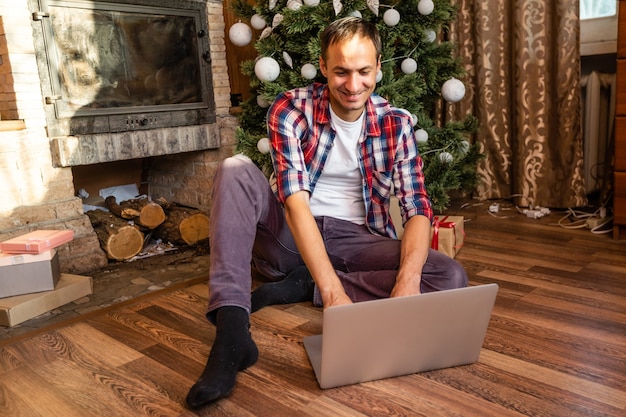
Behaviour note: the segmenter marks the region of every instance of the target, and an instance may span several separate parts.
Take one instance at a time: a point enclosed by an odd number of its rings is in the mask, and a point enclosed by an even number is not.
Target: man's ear
[[[319,64],[320,70],[323,76],[327,78],[327,70],[326,65],[324,60],[321,55],[319,58]]]

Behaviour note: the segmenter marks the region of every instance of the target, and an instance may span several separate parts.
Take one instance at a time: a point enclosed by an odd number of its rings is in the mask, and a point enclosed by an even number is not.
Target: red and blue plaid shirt
[[[433,211],[424,185],[423,162],[419,155],[410,115],[405,111],[393,107],[381,96],[373,94],[366,103],[366,112],[364,134],[359,143],[359,158],[361,172],[364,180],[362,189],[366,208],[366,226],[374,233],[395,238],[397,234],[391,220],[389,206],[392,189],[400,203],[400,211],[404,222],[414,215],[424,215],[432,221]],[[329,90],[325,84],[315,83],[307,87],[290,90],[278,96],[268,111],[268,129],[277,188],[277,197],[282,203],[295,192],[304,190],[313,193],[336,135],[330,123],[329,101]]]

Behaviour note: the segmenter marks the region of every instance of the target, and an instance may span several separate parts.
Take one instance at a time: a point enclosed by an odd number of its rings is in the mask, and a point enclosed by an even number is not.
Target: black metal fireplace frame
[[[50,137],[80,135],[89,135],[215,123],[215,103],[213,94],[206,0],[115,0],[101,1],[79,0],[29,0],[33,19],[35,46],[44,99],[48,130]],[[59,56],[61,52],[56,41],[50,17],[60,7],[129,13],[135,13],[139,16],[149,16],[160,15],[186,18],[193,21],[196,46],[192,54],[198,69],[198,85],[202,91],[190,102],[170,102],[142,105],[124,105],[106,108],[86,106],[78,109],[70,105],[71,99],[63,88],[59,70]]]

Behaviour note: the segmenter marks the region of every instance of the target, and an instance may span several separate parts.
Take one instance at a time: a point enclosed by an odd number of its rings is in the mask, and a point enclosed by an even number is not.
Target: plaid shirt
[[[394,108],[380,96],[373,94],[367,102],[364,134],[359,143],[360,168],[364,180],[362,190],[366,207],[366,224],[371,232],[388,237],[397,237],[389,212],[390,197],[393,189],[400,202],[401,214],[404,222],[414,215],[424,215],[432,221],[433,211],[424,185],[423,162],[419,155],[410,117],[406,111]],[[290,90],[278,96],[268,111],[268,129],[277,188],[276,196],[283,203],[293,193],[303,190],[313,193],[336,135],[330,123],[329,100],[329,91],[325,84],[315,83],[307,87]]]

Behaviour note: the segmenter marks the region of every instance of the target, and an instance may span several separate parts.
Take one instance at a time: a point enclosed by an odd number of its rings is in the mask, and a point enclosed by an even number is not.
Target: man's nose
[[[351,93],[356,93],[359,91],[360,87],[360,77],[358,73],[351,73],[348,77],[346,84],[346,89]]]

